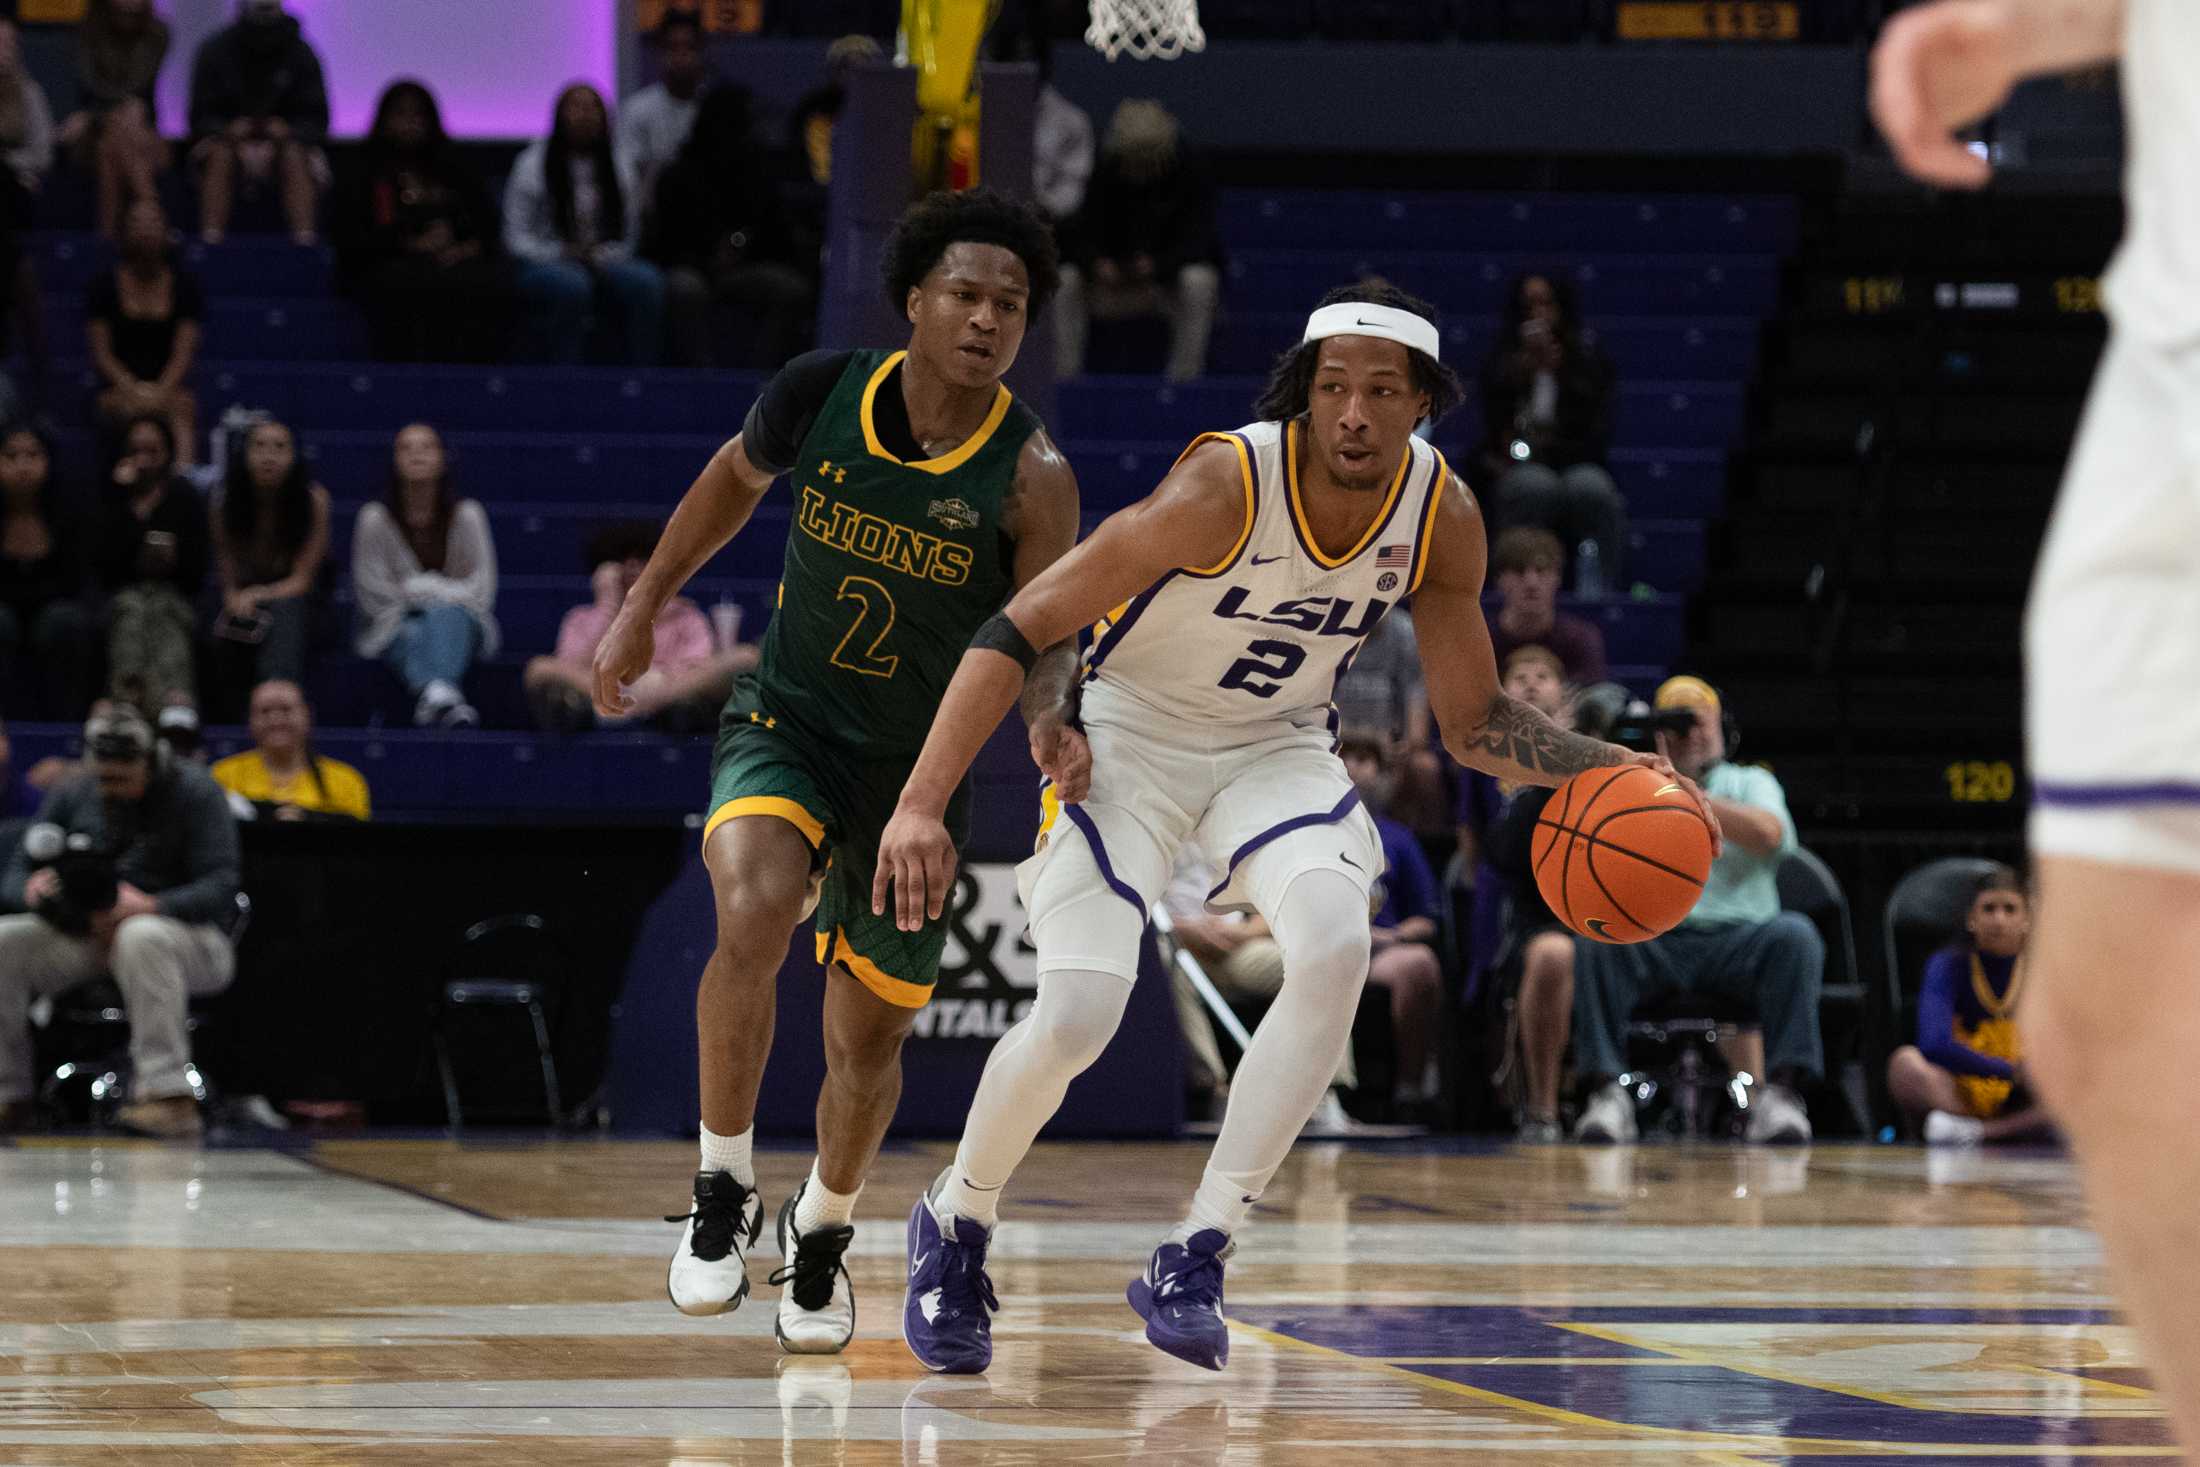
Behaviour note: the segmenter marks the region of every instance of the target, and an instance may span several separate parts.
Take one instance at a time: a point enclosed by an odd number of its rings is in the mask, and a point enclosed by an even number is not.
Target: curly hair
[[[1035,207],[983,188],[964,192],[933,192],[904,213],[887,247],[881,271],[888,299],[896,310],[903,309],[910,290],[920,285],[952,244],[965,242],[997,245],[1014,253],[1024,263],[1030,283],[1029,311],[1034,314],[1045,308],[1058,288],[1061,263],[1052,227]]]
[[[1304,415],[1309,409],[1310,395],[1320,353],[1320,342],[1302,342],[1278,358],[1265,389],[1253,407],[1259,421],[1282,422]],[[1407,352],[1414,390],[1428,395],[1430,405],[1426,421],[1434,424],[1458,406],[1465,398],[1465,387],[1457,372],[1422,351],[1408,347]],[[1370,282],[1331,290],[1318,304],[1317,309],[1341,303],[1364,303],[1400,309],[1441,326],[1434,306],[1385,282]]]

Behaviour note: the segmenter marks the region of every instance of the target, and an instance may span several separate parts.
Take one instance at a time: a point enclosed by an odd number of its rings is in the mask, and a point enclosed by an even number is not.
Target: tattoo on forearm
[[[1042,653],[1028,677],[1020,701],[1020,711],[1027,725],[1056,710],[1069,698],[1078,668],[1077,646],[1075,638],[1068,638]]]
[[[1502,692],[1493,700],[1479,748],[1492,756],[1531,771],[1566,778],[1585,770],[1618,764],[1627,756],[1620,747],[1562,729],[1534,708]]]

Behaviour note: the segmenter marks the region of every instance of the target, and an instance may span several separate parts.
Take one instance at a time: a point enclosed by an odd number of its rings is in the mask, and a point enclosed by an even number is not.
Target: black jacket
[[[186,762],[156,766],[143,799],[130,805],[110,808],[102,797],[95,772],[89,769],[73,774],[49,792],[35,819],[57,825],[70,834],[84,833],[115,858],[119,878],[155,897],[161,914],[189,924],[229,922],[235,913],[240,871],[239,837],[226,794],[202,768]],[[20,843],[9,855],[0,893],[13,910],[24,910],[24,886],[33,868]]]
[[[194,64],[190,106],[190,127],[194,138],[217,134],[238,118],[281,118],[300,141],[317,143],[325,139],[329,126],[329,107],[323,69],[318,56],[304,39],[296,18],[285,16],[268,26],[239,22],[211,35],[200,47]]]

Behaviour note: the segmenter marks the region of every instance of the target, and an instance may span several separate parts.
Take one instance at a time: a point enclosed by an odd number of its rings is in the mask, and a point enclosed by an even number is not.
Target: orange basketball
[[[1578,934],[1607,944],[1631,944],[1662,935],[1686,917],[1699,899],[1713,861],[1713,834],[1693,799],[1681,785],[1639,764],[1585,770],[1555,791],[1538,820],[1531,847],[1535,875],[1541,893],[1559,919]]]

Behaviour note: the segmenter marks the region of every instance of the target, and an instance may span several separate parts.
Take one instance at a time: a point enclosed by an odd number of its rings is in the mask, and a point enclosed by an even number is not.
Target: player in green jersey
[[[598,711],[615,716],[652,659],[652,625],[663,606],[745,523],[774,480],[785,474],[795,497],[779,598],[756,673],[737,684],[720,726],[704,845],[716,902],[717,942],[698,991],[703,1156],[667,1290],[682,1312],[707,1316],[738,1306],[747,1291],[745,1255],[763,1226],[749,1154],[755,1104],[773,1029],[777,980],[791,929],[815,912],[816,955],[827,969],[823,1022],[828,1073],[817,1105],[818,1160],[778,1215],[781,1346],[797,1353],[837,1353],[853,1333],[854,1302],[844,1263],[854,1203],[899,1099],[901,1043],[936,979],[945,924],[906,933],[870,910],[877,842],[962,654],[1010,596],[1070,549],[1080,524],[1075,477],[1040,423],[1000,382],[1059,277],[1050,226],[1030,207],[983,191],[929,196],[903,216],[883,261],[886,287],[913,327],[904,351],[813,352],[786,365],[683,499],[595,658]],[[1081,796],[1091,756],[1069,720],[1076,648],[1068,641],[1039,657],[1024,708],[1034,758],[1068,800]],[[967,789],[949,816],[959,837],[966,828]]]

